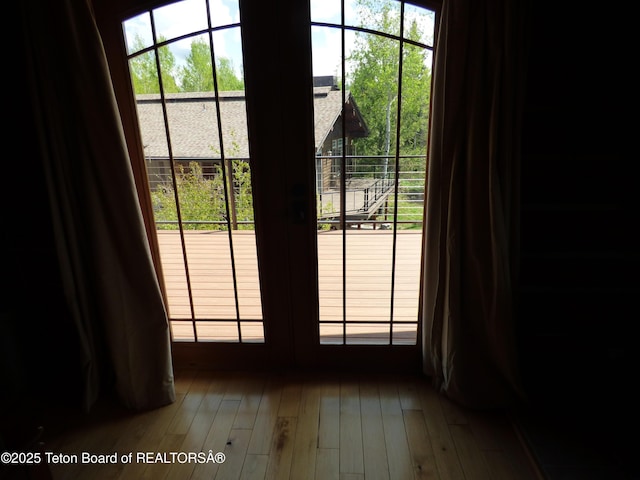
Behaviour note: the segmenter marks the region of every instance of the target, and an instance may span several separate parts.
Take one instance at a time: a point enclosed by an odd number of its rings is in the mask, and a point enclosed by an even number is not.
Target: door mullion
[[[309,305],[317,304],[315,297],[317,290],[313,247],[315,223],[315,205],[313,188],[313,135],[312,84],[309,51],[310,41],[308,30],[308,4],[294,0],[281,0],[275,3],[241,0],[241,18],[243,26],[243,47],[245,54],[245,84],[247,99],[251,154],[255,164],[253,170],[256,228],[267,341],[275,344],[281,362],[295,363],[295,354],[305,342],[298,339],[310,336],[299,332],[315,325],[308,318]]]

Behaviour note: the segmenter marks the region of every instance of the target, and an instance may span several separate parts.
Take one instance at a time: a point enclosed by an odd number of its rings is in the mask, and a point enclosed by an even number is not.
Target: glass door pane
[[[320,343],[336,345],[417,345],[420,261],[426,164],[428,116],[434,15],[432,11],[394,0],[348,0],[344,2],[311,2],[315,126],[317,225]]]
[[[265,341],[255,235],[251,175],[252,162],[249,153],[239,7],[237,1],[213,2],[206,0],[185,0],[145,12],[123,23],[133,86],[155,216],[173,341],[206,342],[260,343]]]

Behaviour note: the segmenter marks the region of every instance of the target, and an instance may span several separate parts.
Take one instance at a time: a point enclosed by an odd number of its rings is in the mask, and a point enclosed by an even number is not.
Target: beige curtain
[[[438,389],[455,401],[472,408],[498,408],[512,405],[523,398],[517,364],[514,322],[514,295],[517,277],[519,212],[519,146],[526,46],[525,13],[519,0],[444,0],[437,35],[434,70],[423,271],[423,367]]]
[[[39,142],[49,192],[51,212],[66,298],[72,313],[81,343],[84,384],[84,405],[88,410],[99,396],[101,387],[115,388],[125,406],[137,409],[150,408],[167,404],[175,400],[168,321],[159,286],[152,263],[123,134],[100,38],[90,9],[85,0],[25,0],[21,5],[27,73],[37,131],[33,137]]]

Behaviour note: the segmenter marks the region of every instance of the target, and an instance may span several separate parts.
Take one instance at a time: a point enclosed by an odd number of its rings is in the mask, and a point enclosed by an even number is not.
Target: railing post
[[[232,160],[223,160],[225,164],[223,167],[227,169],[228,193],[230,206],[231,222],[232,230],[237,230],[238,228],[236,206],[235,191],[234,186],[233,169],[231,164]]]

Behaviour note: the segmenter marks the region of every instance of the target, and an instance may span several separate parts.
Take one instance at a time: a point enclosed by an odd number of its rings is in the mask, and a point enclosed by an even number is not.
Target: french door
[[[434,11],[395,0],[313,1],[186,0],[150,8],[127,8],[108,17],[119,20],[120,37],[106,26],[107,47],[158,270],[165,294],[176,360],[220,368],[293,367],[335,368],[418,369],[420,352],[419,313],[420,262]]]

